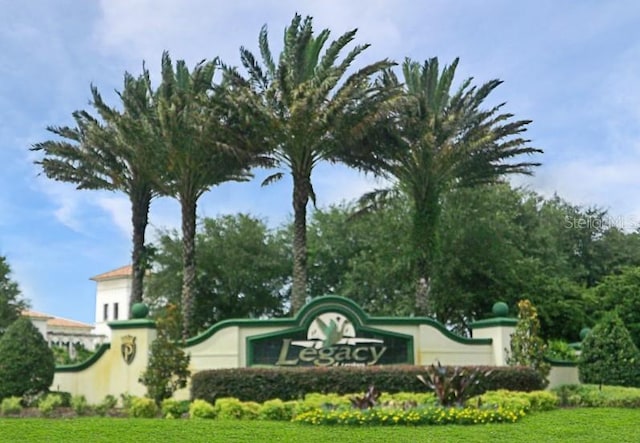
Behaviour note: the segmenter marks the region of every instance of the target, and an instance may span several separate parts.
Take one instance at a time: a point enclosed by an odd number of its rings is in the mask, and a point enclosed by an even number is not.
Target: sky
[[[3,23],[0,29],[0,255],[5,256],[13,270],[12,276],[35,310],[88,323],[94,322],[95,283],[88,278],[130,263],[130,213],[128,199],[121,193],[76,190],[73,185],[48,180],[34,163],[40,157],[29,149],[34,144],[51,138],[45,127],[72,124],[71,112],[89,108],[90,85],[95,84],[109,103],[117,106],[115,91],[121,89],[125,70],[138,76],[144,60],[157,81],[162,51],[169,50],[173,59],[184,59],[192,67],[201,60],[218,56],[228,64],[239,65],[239,47],[244,46],[256,52],[259,29],[266,23],[274,52],[281,47],[282,33],[296,12],[314,17],[314,29],[330,28],[333,38],[358,27],[356,42],[372,44],[355,63],[355,68],[387,57],[400,62],[406,57],[421,61],[437,56],[444,65],[460,56],[456,80],[473,77],[476,85],[498,77],[505,82],[489,97],[493,104],[506,102],[504,109],[520,119],[532,119],[526,136],[545,153],[534,158],[543,163],[532,177],[514,177],[511,182],[550,197],[555,193],[572,203],[608,209],[613,224],[629,230],[640,227],[640,3],[635,0],[544,0],[515,2],[511,0],[315,0],[220,0],[32,0],[24,2],[0,0]],[[202,197],[197,211],[200,218],[242,212],[256,215],[275,227],[291,219],[291,180],[261,189],[259,175],[250,183],[223,184]],[[339,166],[321,165],[312,178],[320,207],[353,199],[381,184],[374,179]],[[179,227],[179,206],[170,199],[157,199],[152,204],[149,232],[151,241],[160,230]]]

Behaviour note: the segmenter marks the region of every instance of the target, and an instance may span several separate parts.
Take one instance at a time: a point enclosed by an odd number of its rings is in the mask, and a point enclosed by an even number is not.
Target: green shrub
[[[191,418],[204,419],[212,419],[216,417],[216,411],[213,405],[206,401],[201,399],[195,399],[189,407],[189,415]]]
[[[226,398],[220,398],[216,400],[215,405],[216,416],[219,418],[228,419],[238,419],[242,418],[244,414],[243,403],[236,398],[228,397]]]
[[[560,340],[550,340],[547,344],[547,349],[545,357],[551,360],[560,361],[567,361],[576,362],[578,359],[576,352],[566,341]]]
[[[54,356],[39,330],[25,317],[21,317],[10,325],[0,339],[0,398],[16,396],[32,395],[47,391],[52,384],[55,367]]]
[[[555,409],[558,407],[559,401],[558,397],[555,393],[547,391],[534,391],[525,394],[529,400],[531,404],[531,411],[547,411]]]
[[[184,414],[188,413],[189,409],[189,401],[181,401],[173,399],[166,399],[162,401],[161,410],[163,417],[168,418],[180,418]]]
[[[259,418],[265,420],[290,421],[293,417],[297,402],[290,401],[288,402],[284,402],[279,399],[274,399],[265,401],[262,405],[259,412]]]
[[[90,409],[89,405],[84,395],[77,395],[72,397],[70,402],[73,409],[77,415],[85,415]]]
[[[564,385],[551,390],[558,395],[560,406],[571,407],[610,407],[633,408],[640,408],[640,389],[636,388],[616,386],[603,386],[582,384],[584,385]]]
[[[61,402],[61,407],[72,407],[71,403],[72,395],[70,392],[62,391],[49,391],[44,395],[53,394],[57,395],[61,398],[62,404]]]
[[[242,414],[241,418],[243,419],[254,420],[259,418],[261,408],[261,404],[254,402],[242,402]]]
[[[131,400],[131,404],[128,410],[129,416],[139,418],[153,418],[157,416],[159,412],[159,409],[154,400],[150,398],[144,397],[136,397]]]
[[[431,392],[424,393],[402,392],[390,394],[392,393],[383,392],[379,400],[382,405],[397,405],[400,407],[410,404],[414,404],[418,406],[436,406],[437,402],[437,397]]]
[[[578,366],[581,383],[627,386],[640,386],[640,352],[634,343],[629,332],[620,318],[616,313],[608,313],[591,331],[584,340]]]
[[[441,406],[462,406],[466,400],[475,394],[481,392],[482,384],[490,373],[491,370],[480,369],[476,368],[448,367],[442,367],[439,361],[437,365],[433,364],[426,368],[425,373],[417,376],[420,381],[431,391],[436,395],[438,402]]]
[[[466,404],[471,407],[486,408],[502,408],[512,410],[537,411],[546,411],[554,409],[558,406],[558,396],[554,393],[545,391],[520,392],[503,390],[490,391],[478,396],[469,399]]]
[[[121,393],[120,395],[120,399],[123,409],[127,410],[130,409],[132,402],[136,397],[135,396],[128,393]]]
[[[414,425],[473,424],[482,424],[503,422],[508,423],[516,422],[526,414],[523,410],[463,408],[448,408],[438,406],[403,410],[398,409],[378,408],[342,410],[326,410],[318,409],[302,413],[294,418],[293,421],[308,424],[321,425]]]
[[[100,416],[104,416],[110,411],[115,409],[117,405],[117,400],[114,396],[109,394],[97,405],[94,408],[95,412]]]
[[[371,384],[388,393],[407,392],[424,392],[424,387],[416,377],[424,372],[424,366],[393,366],[345,367],[317,368],[247,368],[200,371],[192,377],[191,399],[203,399],[213,403],[219,397],[234,397],[241,400],[263,402],[267,400],[278,398],[285,401],[303,398],[306,394],[315,392],[324,393],[335,393],[341,395],[364,392]],[[539,390],[544,388],[544,379],[531,368],[515,367],[475,367],[493,371],[487,377],[481,391],[503,389],[523,391]]]
[[[546,345],[540,335],[540,322],[538,316],[537,310],[530,301],[525,299],[518,302],[518,321],[514,332],[511,336],[510,347],[510,353],[508,359],[508,364],[529,367],[533,369],[546,381],[551,369],[550,364],[546,361],[545,356],[547,352]]]
[[[166,316],[157,321],[157,337],[152,344],[147,368],[140,377],[139,381],[147,387],[147,396],[154,399],[159,406],[164,399],[171,398],[176,390],[186,387],[190,372],[188,368],[190,358],[176,342],[170,339],[170,330],[180,321],[177,317],[178,309],[171,308],[166,311]]]
[[[7,416],[12,415],[17,415],[21,413],[22,409],[21,402],[21,398],[13,396],[11,397],[4,398],[0,404],[0,411],[3,415]]]
[[[50,394],[41,399],[38,406],[38,410],[40,411],[43,416],[50,416],[53,411],[57,408],[62,407],[62,396],[55,394]]]

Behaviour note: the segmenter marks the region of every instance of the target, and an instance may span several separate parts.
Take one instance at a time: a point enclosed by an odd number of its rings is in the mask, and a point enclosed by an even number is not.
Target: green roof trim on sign
[[[87,359],[82,362],[76,364],[68,365],[60,365],[55,367],[55,372],[78,372],[88,368],[98,361],[101,356],[108,350],[110,349],[110,343],[104,343]]]
[[[477,329],[493,327],[507,326],[511,326],[515,327],[517,323],[517,319],[513,318],[499,317],[498,318],[494,318],[476,321],[470,324],[470,329]]]
[[[269,327],[298,328],[302,329],[307,328],[316,316],[324,312],[333,311],[344,314],[353,320],[355,328],[367,327],[371,328],[396,325],[427,325],[433,327],[450,339],[459,343],[469,345],[489,345],[493,342],[490,338],[476,339],[458,336],[447,329],[444,325],[429,317],[369,317],[359,305],[352,300],[341,296],[326,295],[314,298],[309,302],[293,317],[270,319],[230,319],[219,322],[200,334],[187,340],[184,347],[189,347],[201,343],[223,328],[236,326],[247,328]]]
[[[155,329],[156,325],[155,321],[148,319],[133,319],[129,320],[125,320],[109,322],[108,325],[112,330],[121,329]]]

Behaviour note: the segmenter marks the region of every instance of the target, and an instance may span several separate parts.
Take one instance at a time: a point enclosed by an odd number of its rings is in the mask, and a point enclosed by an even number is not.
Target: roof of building
[[[133,272],[132,265],[127,265],[116,269],[100,274],[90,278],[90,280],[96,281],[100,281],[120,278],[125,277],[131,277]]]
[[[57,327],[62,328],[71,328],[88,329],[92,329],[93,325],[88,324],[72,320],[62,318],[30,310],[22,310],[22,315],[30,318],[45,319],[47,320],[47,326]]]

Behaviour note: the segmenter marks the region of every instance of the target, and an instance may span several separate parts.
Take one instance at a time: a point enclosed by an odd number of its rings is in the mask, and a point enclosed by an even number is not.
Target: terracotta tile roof
[[[30,310],[22,310],[21,315],[26,317],[40,319],[49,319],[53,318],[53,317],[47,314],[42,313]]]
[[[101,274],[100,274],[90,278],[90,280],[99,281],[132,276],[132,265],[127,265]]]
[[[72,320],[57,317],[53,317],[47,321],[47,325],[55,327],[74,328],[91,329],[94,327],[92,325]]]
[[[61,318],[38,312],[30,310],[22,310],[22,315],[27,317],[41,319],[47,319],[47,326],[70,328],[75,328],[90,329],[94,327],[92,325],[72,320]]]

